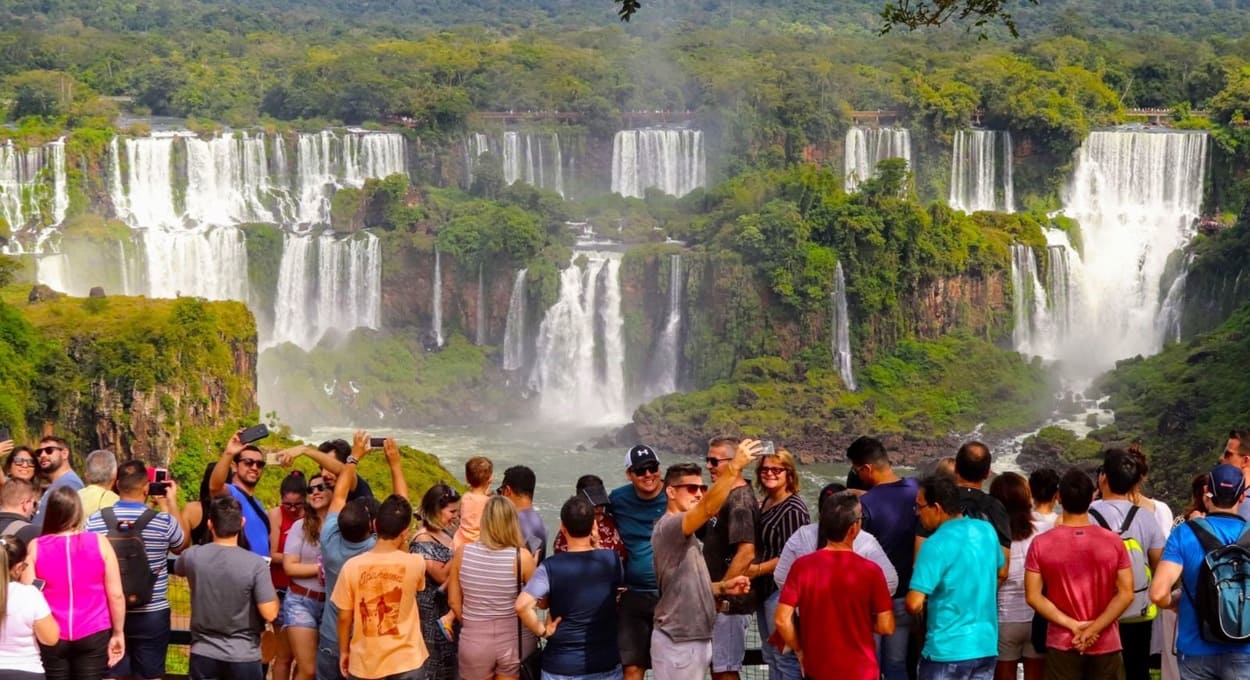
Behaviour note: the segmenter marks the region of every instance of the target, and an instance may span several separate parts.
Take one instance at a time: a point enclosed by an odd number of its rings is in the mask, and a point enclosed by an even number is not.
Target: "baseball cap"
[[[640,444],[631,448],[627,453],[625,459],[625,469],[631,470],[652,462],[659,466],[659,460],[657,454],[648,446]]]
[[[609,497],[603,485],[596,484],[582,488],[581,493],[595,506],[603,506],[609,504]]]
[[[1229,464],[1219,464],[1213,468],[1209,474],[1208,480],[1209,490],[1216,505],[1223,507],[1227,507],[1238,501],[1246,487],[1243,472],[1238,468]]]

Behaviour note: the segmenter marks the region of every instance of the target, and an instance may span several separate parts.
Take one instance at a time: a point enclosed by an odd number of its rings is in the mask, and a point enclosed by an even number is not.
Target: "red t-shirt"
[[[877,680],[880,674],[873,633],[877,613],[892,611],[893,605],[882,570],[874,563],[852,552],[821,549],[798,559],[790,569],[779,602],[798,608],[800,617],[799,636],[804,655],[804,670],[812,680]]]
[[[1033,540],[1025,560],[1025,571],[1040,573],[1046,590],[1046,597],[1063,612],[1079,621],[1091,621],[1100,616],[1116,593],[1117,571],[1131,568],[1130,559],[1121,538],[1111,531],[1095,525],[1080,527],[1060,526],[1039,535]],[[1093,645],[1084,654],[1104,654],[1118,652],[1122,649],[1118,625],[1112,625],[1104,629]],[[1062,651],[1072,651],[1072,633],[1064,627],[1052,624],[1048,626],[1047,646]]]

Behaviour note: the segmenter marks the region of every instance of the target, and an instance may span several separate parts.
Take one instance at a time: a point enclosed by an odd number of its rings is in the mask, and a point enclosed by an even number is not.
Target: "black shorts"
[[[658,603],[658,594],[626,590],[621,596],[618,609],[618,646],[622,665],[651,668],[650,641],[654,623],[655,610]]]

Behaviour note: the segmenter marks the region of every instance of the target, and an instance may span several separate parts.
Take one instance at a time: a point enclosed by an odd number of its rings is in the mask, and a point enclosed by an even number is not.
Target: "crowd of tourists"
[[[177,481],[104,450],[88,454],[78,476],[66,440],[47,436],[32,448],[0,442],[5,474],[0,493],[0,566],[10,577],[0,596],[0,680],[163,678],[171,632],[168,569],[187,579],[190,595],[189,675],[195,679],[281,680],[504,680],[641,680],[649,669],[660,680],[736,680],[743,667],[748,627],[756,621],[770,680],[983,679],[1147,679],[1156,660],[1165,679],[1250,679],[1250,504],[1242,504],[1250,474],[1250,433],[1233,431],[1221,459],[1193,479],[1191,503],[1180,517],[1146,494],[1149,464],[1139,449],[1107,449],[1099,468],[992,473],[991,451],[971,441],[921,479],[897,474],[881,441],[863,436],[848,447],[849,479],[821,488],[814,517],[800,494],[794,456],[769,442],[722,437],[709,441],[705,466],[681,461],[663,469],[657,452],[641,444],[624,454],[624,484],[610,491],[599,476],[582,476],[561,508],[559,532],[552,542],[534,505],[536,474],[520,464],[504,470],[497,486],[492,460],[477,456],[465,462],[465,493],[444,482],[432,485],[412,504],[397,444],[355,437],[266,454],[236,434],[204,472],[197,499],[179,509]],[[266,509],[254,493],[270,459],[288,467],[301,456],[317,464],[314,476],[292,470],[281,479],[279,507]],[[369,455],[386,457],[391,492],[380,502],[356,468]]]

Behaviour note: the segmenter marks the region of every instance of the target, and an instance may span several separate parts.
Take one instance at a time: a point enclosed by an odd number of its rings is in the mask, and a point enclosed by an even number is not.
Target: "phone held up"
[[[161,467],[149,468],[149,483],[147,493],[148,496],[159,497],[165,495],[168,488],[169,472],[167,468]]]
[[[246,428],[239,435],[239,440],[245,444],[250,444],[265,438],[269,435],[269,428],[263,423]]]
[[[760,456],[765,457],[773,456],[775,453],[775,445],[773,441],[769,440],[763,440],[760,442],[761,446]]]
[[[385,439],[384,437],[371,437],[369,441],[369,447],[373,449],[379,449],[384,447]]]
[[[9,428],[5,427],[0,428],[0,442],[8,441],[12,439],[11,433]]]

